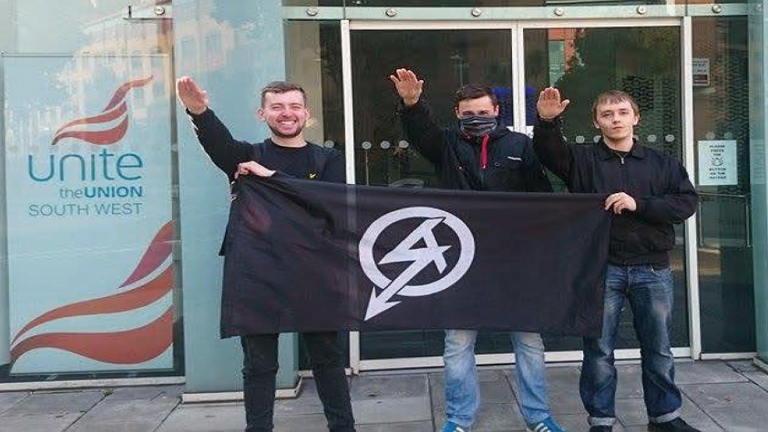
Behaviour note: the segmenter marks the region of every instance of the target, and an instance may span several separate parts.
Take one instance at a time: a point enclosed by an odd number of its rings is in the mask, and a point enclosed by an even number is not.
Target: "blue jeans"
[[[446,419],[464,427],[471,426],[480,402],[474,350],[477,332],[473,330],[446,330],[444,358],[445,368]],[[516,377],[519,400],[523,416],[528,423],[535,423],[550,416],[547,394],[547,384],[543,342],[540,335],[535,333],[512,332],[511,337],[516,358]]]
[[[654,269],[651,265],[619,266],[609,264],[607,268],[602,337],[598,339],[584,338],[584,357],[580,382],[580,394],[589,418],[590,425],[612,425],[615,421],[615,398],[617,374],[614,364],[614,350],[618,324],[625,300],[628,299],[633,314],[635,331],[641,349],[642,382],[646,408],[650,422],[668,421],[678,417],[681,404],[681,394],[674,382],[674,362],[669,340],[669,329],[673,304],[673,281],[670,269]]]

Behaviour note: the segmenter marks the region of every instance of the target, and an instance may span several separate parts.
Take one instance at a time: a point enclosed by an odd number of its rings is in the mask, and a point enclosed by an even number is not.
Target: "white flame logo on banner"
[[[366,275],[374,284],[365,317],[365,322],[401,302],[389,300],[396,295],[410,297],[427,296],[447,289],[459,280],[469,269],[474,258],[475,248],[474,237],[466,224],[451,213],[431,207],[408,207],[385,214],[370,225],[364,234],[359,245],[359,255],[362,269]],[[397,222],[413,218],[425,219],[424,221],[376,264],[373,254],[374,245],[381,233],[389,226]],[[452,246],[438,244],[433,231],[439,224],[444,224],[454,231],[459,240],[460,254],[456,264],[446,275],[447,264],[443,253]],[[424,269],[433,262],[442,277],[436,281],[421,285],[407,285],[410,281]],[[377,265],[411,261],[413,263],[392,281],[379,270]],[[421,239],[427,247],[413,248]],[[377,296],[377,287],[382,290]]]

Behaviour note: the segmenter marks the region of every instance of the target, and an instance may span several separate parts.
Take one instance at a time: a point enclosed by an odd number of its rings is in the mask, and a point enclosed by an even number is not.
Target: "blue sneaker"
[[[440,432],[469,432],[469,429],[467,427],[463,427],[456,424],[452,422],[448,421],[443,427]]]
[[[535,423],[527,424],[527,432],[566,432],[551,416],[540,421]]]

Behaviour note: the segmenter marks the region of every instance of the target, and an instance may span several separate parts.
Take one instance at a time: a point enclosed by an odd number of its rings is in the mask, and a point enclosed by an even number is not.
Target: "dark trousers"
[[[344,369],[343,354],[338,345],[338,332],[333,332],[302,333],[309,356],[318,395],[323,405],[330,432],[354,432],[354,420],[351,405],[348,385]],[[273,432],[273,416],[276,387],[278,334],[248,335],[240,338],[244,353],[243,381],[244,385],[244,400],[246,416],[246,431],[261,432]]]

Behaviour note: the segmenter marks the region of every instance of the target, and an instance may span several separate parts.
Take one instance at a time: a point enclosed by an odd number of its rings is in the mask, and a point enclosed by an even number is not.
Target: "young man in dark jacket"
[[[534,148],[542,163],[565,182],[572,193],[606,193],[605,209],[613,213],[604,301],[603,333],[600,339],[584,339],[584,357],[580,385],[581,398],[589,415],[590,432],[610,431],[615,421],[615,394],[617,379],[613,353],[618,324],[625,298],[629,299],[636,333],[641,347],[643,391],[651,430],[676,431],[697,431],[680,418],[681,394],[674,381],[674,363],[668,334],[673,306],[673,282],[669,262],[669,251],[675,244],[674,224],[682,223],[695,212],[698,198],[685,169],[678,161],[643,145],[634,138],[634,128],[640,120],[639,106],[631,96],[621,91],[610,91],[600,94],[595,101],[592,110],[594,126],[602,132],[602,138],[595,146],[571,146],[566,144],[560,132],[560,115],[568,104],[568,100],[561,101],[559,91],[549,87],[541,93],[537,105],[540,120],[534,129]]]
[[[465,85],[456,92],[454,109],[460,125],[459,130],[440,128],[431,115],[428,106],[421,98],[423,82],[410,70],[399,69],[390,78],[402,100],[399,111],[405,133],[412,146],[434,165],[441,179],[441,188],[486,191],[551,192],[552,188],[534,152],[529,138],[497,124],[499,107],[492,89],[479,85]],[[466,432],[474,420],[479,404],[479,391],[474,353],[477,330],[446,330],[444,358],[445,372],[446,423],[441,432]],[[548,401],[543,341],[538,333],[512,332],[511,336],[516,357],[516,371],[518,399],[529,430],[558,432],[563,430],[551,417]]]
[[[261,92],[261,108],[257,111],[258,117],[271,129],[271,137],[256,145],[236,140],[208,106],[207,93],[201,90],[190,77],[182,77],[177,82],[177,95],[190,116],[200,143],[213,162],[232,180],[241,175],[255,175],[266,177],[276,175],[335,182],[345,182],[344,160],[341,153],[333,149],[325,149],[304,140],[303,129],[310,114],[306,106],[306,94],[298,84],[283,82],[271,82]],[[273,413],[276,383],[278,334],[251,334],[236,324],[244,321],[243,317],[247,317],[249,305],[234,301],[232,307],[222,310],[222,336],[240,335],[244,354],[243,381],[247,431],[269,432],[273,431]],[[322,402],[329,429],[334,432],[354,432],[354,421],[344,366],[343,354],[338,345],[338,332],[303,333],[319,397]]]

